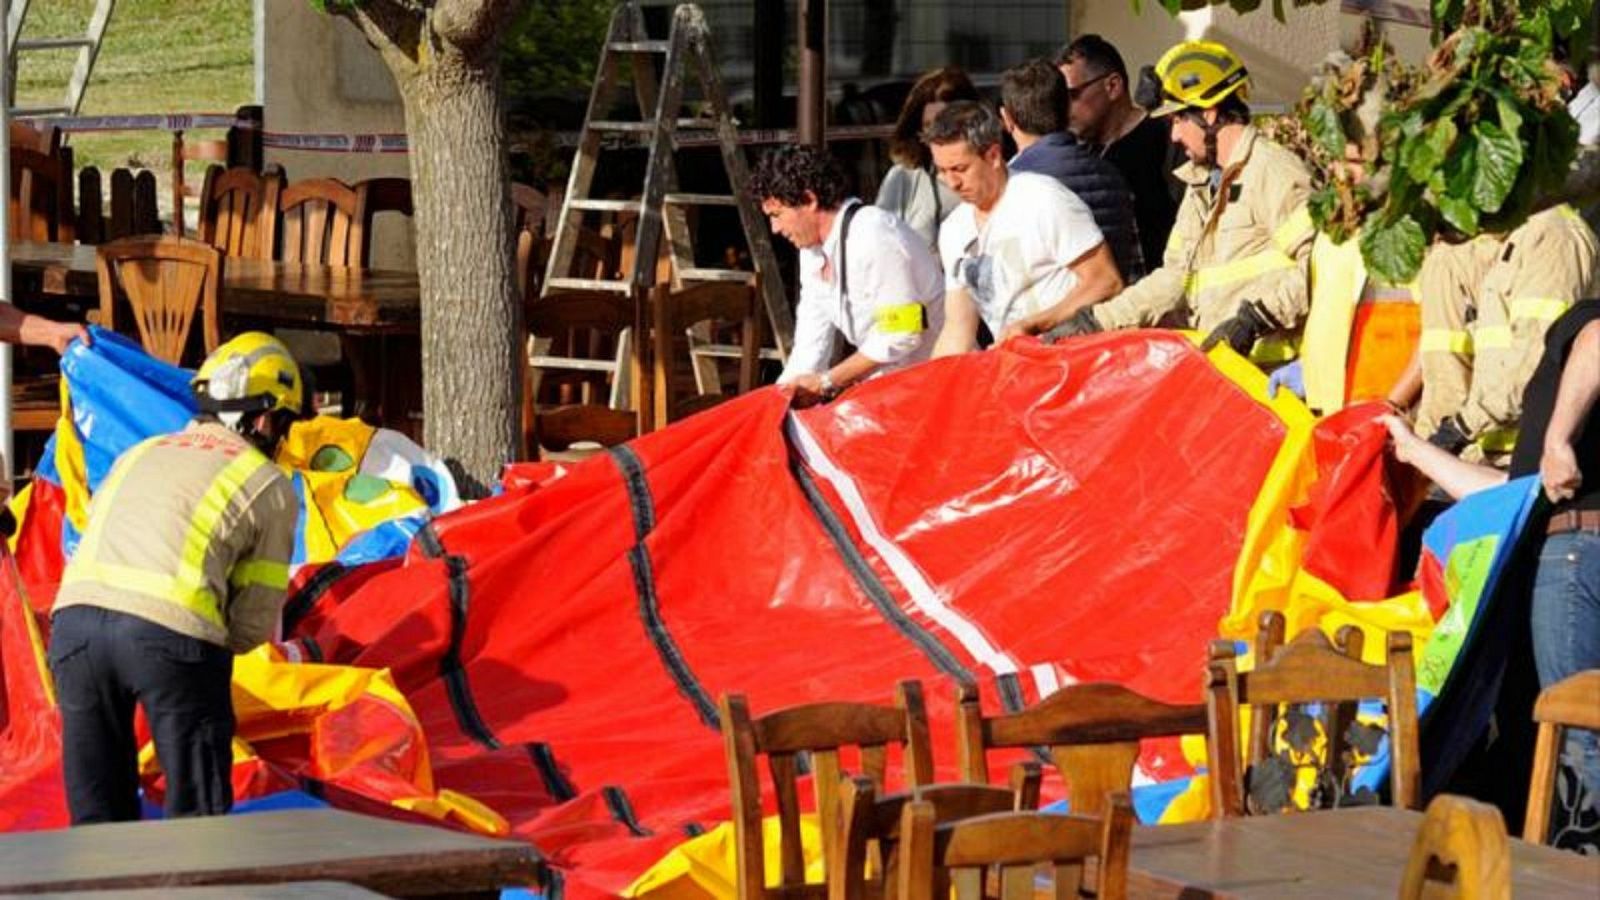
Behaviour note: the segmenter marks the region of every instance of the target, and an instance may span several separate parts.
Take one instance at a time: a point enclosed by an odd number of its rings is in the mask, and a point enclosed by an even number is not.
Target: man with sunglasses
[[[1308,308],[1308,263],[1315,230],[1306,205],[1310,192],[1309,172],[1299,158],[1255,131],[1244,99],[1249,77],[1241,61],[1226,46],[1210,41],[1185,41],[1167,52],[1153,70],[1164,102],[1151,116],[1173,116],[1172,137],[1190,159],[1176,174],[1187,186],[1160,268],[1111,299],[1078,313],[1052,333],[1061,336],[1106,330],[1157,326],[1174,320],[1207,334],[1204,349],[1223,341],[1262,366],[1278,365],[1294,357],[1289,334],[1300,327]]]
[[[1182,185],[1172,175],[1181,154],[1171,143],[1168,119],[1152,117],[1132,101],[1132,87],[1123,58],[1113,45],[1096,34],[1084,34],[1060,50],[1053,61],[1068,83],[1066,111],[1070,130],[1084,143],[1098,148],[1101,155],[1119,171],[1134,195],[1134,212],[1144,261],[1152,268],[1160,262],[1177,210]]]

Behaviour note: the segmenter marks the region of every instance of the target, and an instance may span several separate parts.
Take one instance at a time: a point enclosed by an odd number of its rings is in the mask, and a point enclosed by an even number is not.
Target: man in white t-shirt
[[[939,266],[923,239],[896,216],[847,196],[843,170],[828,152],[809,146],[782,146],[764,155],[751,175],[750,192],[758,199],[774,230],[799,248],[800,287],[793,347],[779,382],[793,392],[797,406],[830,399],[847,386],[880,371],[926,360],[932,347],[924,332],[941,326],[943,282]],[[839,336],[856,349],[838,364],[833,362]]]
[[[961,101],[947,105],[924,134],[941,177],[965,201],[942,225],[939,245],[945,280],[945,323],[932,355],[943,356],[975,349],[980,318],[1000,343],[1014,336],[1044,333],[1082,309],[1118,293],[1124,286],[1113,256],[1085,203],[1056,179],[1031,173],[1009,173],[1001,149],[1002,122],[995,111],[981,102]]]
[[[1600,143],[1600,60],[1594,60],[1588,64],[1586,72],[1587,77],[1582,87],[1568,104],[1568,111],[1579,124],[1579,145],[1587,145]]]

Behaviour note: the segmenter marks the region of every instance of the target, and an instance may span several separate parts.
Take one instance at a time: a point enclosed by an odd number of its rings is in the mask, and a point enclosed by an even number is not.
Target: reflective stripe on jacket
[[[1207,332],[1234,316],[1242,302],[1259,299],[1276,320],[1292,331],[1301,324],[1308,306],[1307,268],[1314,231],[1306,205],[1310,190],[1308,171],[1294,155],[1246,126],[1215,190],[1210,185],[1210,169],[1189,162],[1174,173],[1187,185],[1160,267],[1116,296],[1094,307],[1095,318],[1107,329],[1156,326],[1170,313],[1180,312],[1189,326]]]
[[[1380,398],[1404,370],[1415,347],[1418,313],[1416,283],[1395,287],[1379,284],[1368,278],[1356,235],[1340,244],[1320,233],[1313,244],[1310,262],[1310,303],[1301,348],[1301,360],[1308,407],[1330,413],[1358,400],[1372,399],[1373,385],[1388,384],[1377,392]],[[1403,309],[1362,309],[1405,305]]]
[[[239,435],[219,423],[207,422],[140,443],[120,457],[91,500],[88,525],[78,548],[65,569],[55,609],[84,603],[137,615],[178,632],[241,651],[274,637],[286,585],[298,511],[295,491],[284,473]]]

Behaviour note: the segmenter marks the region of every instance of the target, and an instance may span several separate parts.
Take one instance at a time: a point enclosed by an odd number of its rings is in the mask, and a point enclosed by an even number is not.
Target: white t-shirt
[[[831,366],[837,336],[841,336],[864,355],[888,369],[926,360],[943,321],[943,280],[938,262],[922,238],[895,215],[852,199],[841,205],[828,235],[819,247],[801,249],[798,262],[800,286],[793,346],[779,383],[786,383],[801,375],[824,372]],[[915,303],[924,305],[927,328],[921,332],[879,326],[879,311]],[[860,206],[851,220],[845,262],[848,267],[848,298],[843,295],[836,267],[844,215],[851,206]]]
[[[1580,125],[1578,141],[1581,146],[1600,142],[1600,88],[1591,81],[1586,81],[1583,88],[1575,95],[1568,105],[1569,112]]]
[[[1058,303],[1074,289],[1078,279],[1069,266],[1105,240],[1085,202],[1053,177],[1032,173],[1010,173],[1005,188],[981,231],[977,228],[975,207],[964,202],[945,222],[940,233],[940,252],[947,290],[964,289],[970,294],[985,324],[995,336],[1010,323]]]

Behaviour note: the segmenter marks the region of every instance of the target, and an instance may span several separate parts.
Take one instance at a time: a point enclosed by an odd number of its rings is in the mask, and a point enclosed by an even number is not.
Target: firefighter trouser
[[[228,649],[178,633],[133,615],[91,606],[70,606],[54,614],[48,656],[62,718],[63,771],[72,824],[140,819],[138,764],[134,722],[134,704],[142,705],[166,780],[165,810],[168,817],[221,814],[232,808],[231,745],[235,725],[230,694],[233,655]]]

